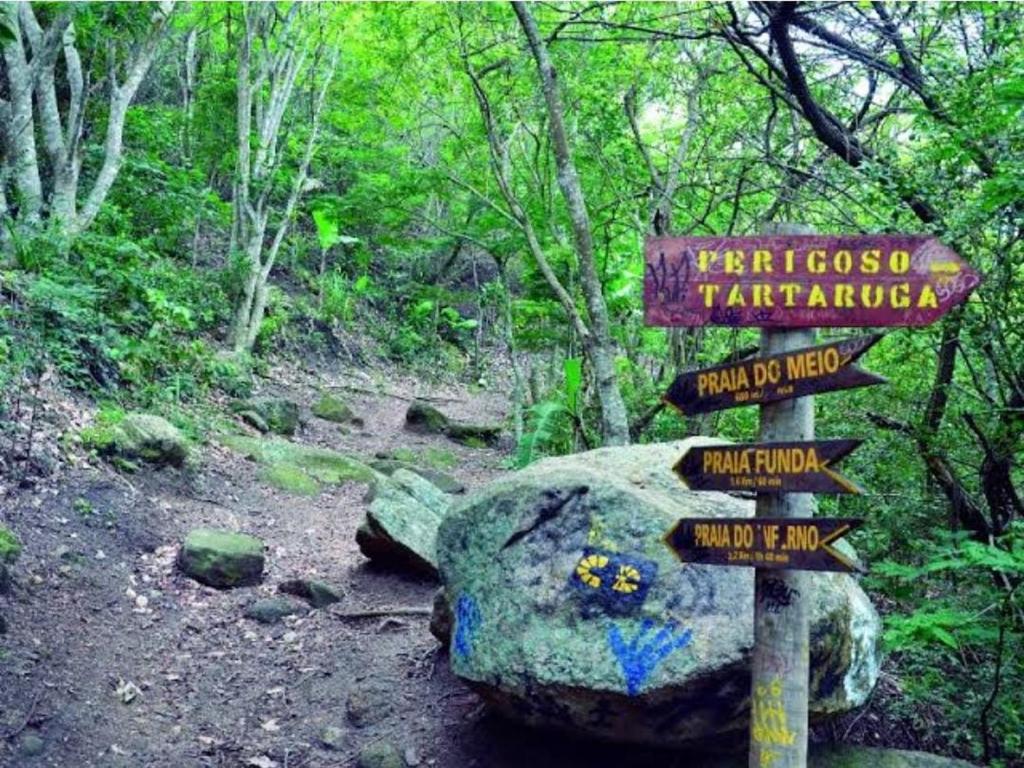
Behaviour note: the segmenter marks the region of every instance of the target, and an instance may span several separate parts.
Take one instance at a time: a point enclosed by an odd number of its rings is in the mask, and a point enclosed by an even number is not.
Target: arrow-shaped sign
[[[858,368],[851,364],[882,338],[883,334],[873,334],[748,360],[685,373],[676,378],[663,399],[687,416],[747,405],[769,403],[824,392],[868,386],[887,382],[885,378]]]
[[[645,323],[657,326],[754,326],[770,328],[924,326],[933,323],[965,299],[981,280],[980,274],[943,243],[927,235],[873,234],[869,235],[773,235],[769,236],[648,238],[645,244],[645,274],[644,287]]]
[[[690,447],[673,468],[690,490],[751,491],[763,492],[862,493],[860,488],[832,469],[831,465],[852,452],[863,441],[856,439],[735,444]]]
[[[681,560],[688,563],[735,566],[753,566],[758,568],[833,571],[864,571],[859,565],[832,546],[840,538],[863,523],[862,519],[844,518],[828,518],[799,519],[789,518],[708,518],[680,520],[666,535],[665,541]]]

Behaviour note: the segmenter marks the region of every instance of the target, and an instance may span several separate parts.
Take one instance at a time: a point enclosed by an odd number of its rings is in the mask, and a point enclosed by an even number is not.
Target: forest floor
[[[437,583],[375,567],[360,554],[353,536],[366,511],[363,484],[328,485],[315,497],[288,495],[257,480],[257,465],[213,441],[202,448],[202,462],[196,471],[150,470],[125,477],[100,464],[62,469],[34,487],[8,491],[1,517],[24,542],[14,594],[5,607],[10,633],[0,637],[0,766],[125,767],[252,766],[256,768],[311,768],[354,765],[361,749],[378,740],[393,743],[408,764],[446,768],[694,765],[690,757],[578,742],[529,731],[496,718],[450,672],[446,653],[428,631],[429,615],[397,615],[352,619],[338,614],[403,607],[429,609]],[[367,381],[281,367],[260,393],[289,397],[308,407],[322,386],[354,384],[367,391],[338,390],[365,421],[365,428],[345,434],[337,425],[312,417],[295,440],[366,457],[401,449],[450,457],[451,472],[472,490],[501,473],[510,448],[478,449],[404,431],[404,416],[410,397],[429,395],[450,416],[476,422],[501,421],[508,401],[502,392],[473,393],[455,385],[428,387],[413,379],[389,374],[385,394],[374,394]],[[188,579],[174,567],[178,546],[189,530],[204,525],[254,533],[266,542],[269,556],[263,585],[219,592]],[[282,580],[311,576],[336,586],[345,596],[340,603],[264,626],[242,616],[256,598],[274,594]],[[874,713],[828,731],[858,742],[878,743],[880,724]]]

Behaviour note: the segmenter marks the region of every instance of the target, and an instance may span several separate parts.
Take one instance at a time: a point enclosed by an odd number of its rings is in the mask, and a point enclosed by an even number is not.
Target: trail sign
[[[853,483],[833,470],[830,465],[852,452],[863,441],[854,439],[795,441],[695,446],[688,449],[673,468],[690,490],[745,490],[769,493],[798,492],[821,493],[861,493],[861,489]]]
[[[645,245],[645,323],[656,326],[756,326],[765,328],[923,326],[931,324],[967,297],[980,281],[980,275],[950,249],[933,237],[901,234],[876,235],[774,235],[739,237],[648,238]]]
[[[672,384],[663,399],[686,415],[694,415],[746,405],[768,403],[824,392],[872,385],[886,382],[885,378],[862,370],[851,364],[882,338],[882,334],[874,334],[752,359],[681,374]]]
[[[864,522],[860,519],[846,518],[814,518],[806,519],[784,518],[709,518],[705,519],[683,519],[667,533],[665,541],[681,560],[688,563],[754,567],[766,569],[779,569],[853,572],[863,570],[859,565],[833,547],[834,542]]]

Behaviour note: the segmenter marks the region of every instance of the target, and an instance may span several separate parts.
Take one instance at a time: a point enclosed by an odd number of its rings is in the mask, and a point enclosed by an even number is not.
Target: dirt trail
[[[447,767],[695,766],[691,757],[577,742],[563,736],[528,731],[494,717],[449,670],[447,655],[429,633],[426,614],[343,619],[337,613],[430,605],[437,584],[372,566],[359,552],[353,537],[366,509],[364,484],[329,485],[316,497],[288,495],[259,481],[256,464],[214,442],[204,447],[201,468],[192,476],[172,470],[147,471],[124,478],[103,465],[67,470],[39,488],[16,491],[4,499],[0,519],[21,537],[25,550],[15,569],[17,585],[5,608],[11,632],[0,636],[0,766],[175,768],[206,767],[311,768],[355,765],[360,750],[376,741],[389,741],[405,754],[407,765]],[[449,416],[475,422],[502,420],[508,399],[497,393],[472,393],[457,387],[426,389],[417,381],[390,375],[383,386],[398,398],[362,391],[376,389],[368,380],[330,381],[365,421],[365,428],[346,432],[334,424],[312,417],[295,440],[365,457],[401,449],[448,462],[451,472],[472,490],[501,473],[510,446],[491,450],[464,447],[441,437],[411,435],[402,428],[410,396],[430,395]],[[180,575],[174,564],[178,545],[189,530],[202,525],[254,533],[268,544],[267,570],[261,586],[218,592]],[[315,577],[340,588],[345,598],[339,604],[265,625],[243,617],[245,607],[294,577]],[[318,374],[276,371],[262,394],[286,396],[308,407],[325,381]],[[322,739],[327,728],[334,729],[328,746]]]

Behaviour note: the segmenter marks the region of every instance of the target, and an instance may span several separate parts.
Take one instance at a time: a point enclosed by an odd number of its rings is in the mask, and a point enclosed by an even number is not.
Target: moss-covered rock
[[[13,532],[6,527],[0,524],[0,563],[10,564],[15,562],[20,554],[21,550],[21,546],[20,542]]]
[[[294,465],[282,463],[264,467],[259,474],[261,480],[274,487],[289,493],[300,495],[316,495],[320,489],[318,482],[307,474],[304,470]]]
[[[405,768],[405,763],[397,748],[389,742],[376,742],[363,748],[359,755],[357,764],[359,768]]]
[[[296,596],[306,600],[313,608],[322,608],[341,601],[343,596],[340,590],[325,582],[313,579],[293,579],[281,583],[278,588],[279,592]]]
[[[264,565],[264,544],[258,538],[245,534],[209,529],[195,529],[188,534],[179,552],[178,565],[185,574],[204,584],[219,588],[229,588],[257,584],[261,581]]]
[[[233,411],[261,431],[267,431],[287,436],[294,435],[300,424],[300,408],[297,403],[283,398],[264,398],[237,402],[231,405]]]
[[[432,576],[436,575],[436,549],[437,533],[442,521],[450,509],[450,497],[417,474],[399,468],[390,478],[376,485],[373,501],[363,523],[356,532],[356,541],[365,556],[383,564]]]
[[[586,736],[626,742],[686,746],[746,736],[750,710],[750,660],[753,641],[754,581],[752,570],[680,563],[664,542],[665,533],[682,518],[752,517],[754,503],[723,494],[691,492],[682,487],[670,467],[699,438],[683,442],[601,449],[542,461],[490,483],[446,514],[436,539],[436,558],[454,620],[450,655],[453,671],[509,717]],[[859,707],[869,696],[879,673],[881,621],[866,595],[850,575],[814,572],[804,580],[810,618],[811,714],[818,717]]]
[[[247,606],[244,612],[245,617],[264,624],[273,624],[278,622],[286,616],[297,614],[304,610],[304,606],[296,601],[280,597],[273,597],[269,598],[262,598]]]
[[[218,438],[221,443],[265,466],[263,479],[279,488],[281,482],[292,482],[294,486],[283,489],[301,493],[300,487],[310,488],[299,476],[329,484],[338,484],[349,481],[362,482],[372,485],[385,478],[378,472],[358,459],[332,450],[302,445],[279,439],[263,439],[237,435],[225,435]]]
[[[354,413],[348,405],[338,397],[328,393],[323,393],[312,407],[312,413],[319,418],[336,423],[344,423],[352,421],[355,417]]]
[[[456,422],[429,404],[417,400],[410,404],[406,414],[406,428],[410,431],[421,434],[441,434],[471,447],[479,447],[493,445],[500,439],[501,427],[497,425],[467,424]]]
[[[390,476],[398,470],[403,469],[414,473],[430,482],[445,493],[456,494],[465,492],[466,486],[455,478],[442,471],[395,459],[376,459],[370,462],[371,467],[381,473]]]
[[[432,406],[422,401],[416,400],[411,403],[406,414],[406,426],[410,431],[425,434],[446,434],[450,423],[448,417]]]
[[[132,412],[127,414],[117,423],[90,427],[82,432],[83,445],[120,462],[142,461],[160,466],[167,465],[180,467],[185,465],[189,458],[189,447],[187,439],[176,427],[162,417],[152,414]]]

